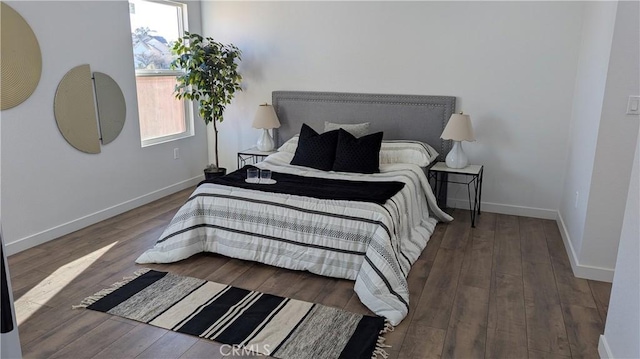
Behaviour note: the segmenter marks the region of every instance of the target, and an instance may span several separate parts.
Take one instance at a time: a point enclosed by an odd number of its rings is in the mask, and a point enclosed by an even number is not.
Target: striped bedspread
[[[305,270],[321,275],[355,280],[355,290],[363,304],[375,313],[388,319],[395,326],[407,315],[409,294],[406,278],[410,268],[426,245],[438,219],[447,221],[452,219],[435,205],[435,198],[421,168],[413,165],[397,164],[381,165],[381,173],[370,175],[327,172],[289,165],[292,153],[278,152],[256,166],[279,172],[306,176],[367,181],[398,181],[406,183],[404,188],[383,205],[372,203],[320,199],[252,190],[212,184],[204,184],[198,187],[169,224],[154,247],[146,251],[137,259],[136,263],[168,263],[178,261],[200,252],[210,252],[296,270]]]

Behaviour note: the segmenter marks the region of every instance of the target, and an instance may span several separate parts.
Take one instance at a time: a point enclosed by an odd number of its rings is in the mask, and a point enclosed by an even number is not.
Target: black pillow
[[[297,148],[293,158],[290,164],[314,168],[326,171],[330,171],[334,163],[338,138],[338,129],[320,134],[304,123],[301,129]]]
[[[383,136],[383,132],[379,132],[357,138],[343,129],[339,129],[335,159],[332,169],[334,171],[362,173],[375,173],[379,172],[379,155]]]

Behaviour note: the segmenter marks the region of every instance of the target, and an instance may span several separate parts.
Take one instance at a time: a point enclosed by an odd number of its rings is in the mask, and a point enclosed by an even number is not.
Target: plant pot
[[[204,169],[205,180],[206,179],[212,179],[217,177],[224,176],[226,173],[226,168],[212,168],[208,167]]]

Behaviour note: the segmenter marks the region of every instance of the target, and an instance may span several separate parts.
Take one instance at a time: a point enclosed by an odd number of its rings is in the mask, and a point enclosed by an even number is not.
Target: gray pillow
[[[369,134],[369,128],[370,124],[369,122],[356,124],[343,124],[333,123],[325,121],[324,132],[328,132],[333,130],[342,129],[348,132],[357,138],[364,136]]]

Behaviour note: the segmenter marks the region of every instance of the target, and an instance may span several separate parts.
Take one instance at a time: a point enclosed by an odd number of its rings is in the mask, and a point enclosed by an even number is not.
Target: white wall
[[[22,358],[22,355],[19,336],[19,332],[17,326],[14,326],[12,331],[5,333],[0,333],[0,358]],[[0,208],[0,238],[2,249],[3,262],[5,274],[7,278],[7,285],[11,307],[11,315],[13,319],[13,323],[17,323],[15,315],[15,309],[13,305],[13,296],[10,272],[6,258],[7,253],[4,245],[4,241],[2,235],[2,222],[1,205]],[[2,170],[0,165],[0,187],[1,189]],[[9,314],[3,311],[2,315],[5,316]],[[2,126],[0,126],[0,138],[1,136],[1,132]],[[0,145],[0,159],[1,157],[1,147]]]
[[[599,353],[602,358],[640,358],[640,300],[640,240],[640,202],[640,181],[639,168],[640,159],[639,146],[636,144],[635,156],[628,194],[616,264],[616,268],[624,268],[624,270],[616,270],[613,281],[612,289],[607,316],[604,335],[600,337]]]
[[[221,150],[223,166],[235,168],[235,153],[254,144],[260,132],[251,128],[251,121],[259,103],[269,101],[273,90],[304,90],[433,95],[452,95],[457,97],[457,108],[472,116],[477,142],[464,144],[471,162],[485,164],[483,210],[555,218],[563,188],[562,177],[566,160],[566,146],[580,40],[582,4],[568,2],[202,2],[204,34],[223,42],[232,42],[243,50],[244,58],[240,68],[244,76],[244,90],[229,107],[221,131]],[[465,186],[451,193],[462,205],[467,195]]]
[[[9,254],[52,239],[196,183],[202,176],[202,170],[207,163],[206,132],[201,121],[196,121],[196,136],[175,142],[141,148],[140,143],[132,52],[127,1],[50,2],[12,1],[7,3],[23,16],[32,28],[40,44],[43,62],[42,77],[33,95],[21,105],[1,112],[2,180],[1,197],[4,236]],[[92,70],[109,74],[120,86],[126,99],[127,115],[123,131],[115,141],[102,147],[102,153],[95,155],[82,153],[70,146],[59,133],[53,114],[53,100],[57,85],[67,71],[80,64],[90,64]],[[190,24],[197,32],[200,28],[200,2],[193,2],[189,4]],[[180,147],[181,159],[173,160],[173,150]]]
[[[581,45],[572,108],[570,136],[568,140],[568,157],[565,173],[563,194],[559,210],[561,216],[572,243],[574,249],[578,254],[581,249],[590,188],[603,103],[617,6],[616,2],[587,2],[584,6]],[[579,198],[576,202],[576,192]]]
[[[639,116],[625,115],[629,95],[640,96],[640,1],[619,1],[618,7],[602,111],[602,115],[592,178],[592,184],[585,223],[585,230],[580,258],[582,263],[595,267],[613,268],[616,260],[617,253],[634,155],[635,146],[638,138]]]
[[[586,7],[579,75],[576,84],[569,157],[565,181],[565,188],[560,208],[561,225],[575,274],[580,277],[612,281],[622,222],[639,124],[638,116],[625,115],[628,95],[638,95],[640,90],[640,10],[638,2],[622,1],[609,3],[588,3]],[[575,209],[575,191],[580,193],[580,199]],[[607,83],[602,84],[603,76]]]

